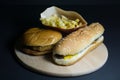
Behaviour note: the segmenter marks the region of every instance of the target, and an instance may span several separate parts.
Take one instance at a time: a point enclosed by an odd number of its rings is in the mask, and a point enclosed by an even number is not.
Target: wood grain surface
[[[60,66],[53,63],[51,56],[51,54],[49,54],[41,56],[33,56],[25,54],[16,49],[15,50],[16,57],[26,66],[31,69],[39,72],[42,73],[49,75],[62,77],[66,77],[77,76],[88,74],[93,72],[101,68],[106,62],[108,58],[108,51],[105,45],[103,44],[101,44],[101,45],[91,52],[86,55],[76,63],[70,66]]]

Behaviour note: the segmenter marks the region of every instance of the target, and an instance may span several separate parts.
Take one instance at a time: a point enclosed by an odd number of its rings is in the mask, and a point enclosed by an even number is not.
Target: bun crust
[[[59,32],[53,30],[47,29],[33,28],[31,28],[27,30],[23,35],[21,41],[22,42],[21,51],[22,51],[28,54],[33,55],[40,55],[44,54],[49,53],[51,52],[55,44],[62,38],[62,34]]]
[[[68,66],[73,64],[80,60],[80,59],[86,55],[88,54],[86,53],[88,53],[95,49],[96,48],[103,42],[104,38],[103,36],[101,37],[96,41],[93,43],[85,50],[84,50],[83,54],[82,52],[80,53],[78,53],[77,57],[72,58],[67,60],[61,59],[57,59],[55,56],[54,58],[54,54],[53,56],[54,62],[59,65],[64,66]]]
[[[79,29],[76,31],[70,34],[64,38],[56,45],[54,49],[53,54],[63,55],[64,56],[69,55],[73,55],[81,51],[86,47],[89,45],[96,39],[103,34],[104,30],[103,26],[101,24],[97,23],[92,23],[92,24],[84,28]]]
[[[50,30],[41,29],[37,28],[32,28],[28,30],[23,34],[23,43],[28,46],[46,46],[51,45],[56,43],[62,38],[62,34],[59,32],[52,30],[48,29]]]

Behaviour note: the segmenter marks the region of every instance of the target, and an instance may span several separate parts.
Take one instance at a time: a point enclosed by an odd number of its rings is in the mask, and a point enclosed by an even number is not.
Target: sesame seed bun
[[[88,26],[84,28],[82,28],[70,34],[64,38],[54,47],[53,54],[53,58],[56,63],[61,65],[66,65],[71,64],[78,60],[78,59],[82,57],[83,56],[77,57],[79,58],[74,61],[69,62],[69,58],[68,61],[69,63],[66,62],[66,64],[61,64],[65,62],[64,59],[62,63],[61,62],[59,63],[59,60],[61,60],[61,57],[60,59],[54,56],[54,55],[58,55],[63,56],[63,59],[66,55],[67,56],[75,55],[83,51],[89,46],[94,43],[94,45],[96,47],[103,41],[103,37],[101,37],[104,32],[104,29],[102,25],[98,23],[93,23]],[[90,52],[88,51],[92,51],[90,50],[94,48],[92,47],[91,47],[81,55],[85,55],[85,53]],[[97,41],[98,39],[98,43]],[[97,42],[95,43],[93,42]]]

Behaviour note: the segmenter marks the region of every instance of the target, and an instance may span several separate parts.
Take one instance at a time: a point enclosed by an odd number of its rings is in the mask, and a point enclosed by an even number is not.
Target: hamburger
[[[53,56],[52,54],[53,59],[56,64],[63,65],[65,66],[74,64],[76,62],[88,53],[97,47],[103,42],[104,38],[102,34],[104,33],[104,29],[103,26],[99,23],[94,23],[90,24],[90,25],[83,28],[79,29],[78,30],[71,33],[65,37],[60,41],[57,43],[53,50]]]
[[[53,50],[52,49],[57,42],[62,38],[62,34],[59,32],[53,30],[47,29],[33,28],[28,29],[23,35],[22,38],[22,49],[21,50],[26,53],[32,55],[40,55],[44,54],[49,53]]]

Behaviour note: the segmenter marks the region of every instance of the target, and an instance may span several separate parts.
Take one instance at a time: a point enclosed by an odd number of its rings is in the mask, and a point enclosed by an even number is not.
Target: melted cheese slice
[[[79,54],[74,54],[76,55],[72,55],[64,56],[64,60],[70,59],[78,55]]]

